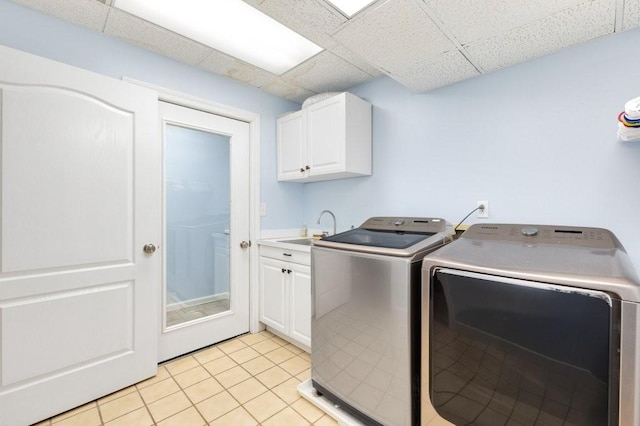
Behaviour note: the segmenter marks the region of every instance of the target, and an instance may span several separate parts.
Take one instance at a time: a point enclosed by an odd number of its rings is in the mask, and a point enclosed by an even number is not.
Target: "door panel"
[[[0,46],[0,246],[2,250],[0,270],[0,425],[31,424],[153,376],[157,370],[157,316],[160,275],[160,256],[143,254],[143,244],[160,242],[161,183],[160,148],[157,127],[157,93],[133,85]]]
[[[290,286],[291,296],[291,335],[299,341],[310,347],[311,341],[311,267],[307,266],[292,264],[291,267],[292,270]]]
[[[166,280],[167,302],[167,328],[172,326],[229,310],[230,306],[229,258],[230,152],[230,136],[168,124],[165,127],[165,156],[167,251]]]
[[[283,333],[288,333],[288,308],[286,304],[288,299],[287,286],[287,276],[284,274],[288,264],[267,258],[262,257],[260,264],[260,320],[269,326]]]
[[[344,168],[344,138],[345,120],[344,105],[345,101],[343,97],[336,97],[335,99],[331,99],[309,106],[306,134],[309,141],[308,145],[309,149],[308,160],[311,166],[310,175],[326,173]]]
[[[307,159],[307,143],[304,126],[305,118],[305,111],[297,111],[277,120],[277,128],[278,180],[299,179],[305,177],[305,173],[299,171],[308,164]]]
[[[166,360],[249,331],[249,251],[240,247],[242,241],[249,240],[249,182],[247,170],[249,162],[249,124],[239,121],[172,104],[160,102],[160,113],[164,146],[165,206],[165,257],[163,326],[160,338],[159,361]]]
[[[35,86],[28,87],[4,85],[2,89],[3,121],[2,126],[2,152],[7,161],[3,162],[3,183],[2,200],[9,207],[3,210],[2,225],[2,272],[26,271],[45,268],[80,265],[90,263],[131,262],[133,247],[133,176],[134,118],[131,111],[113,107],[101,101],[70,89]],[[51,226],[52,217],[56,222],[56,226]],[[35,199],[39,208],[33,208]]]
[[[3,325],[1,329],[3,346],[2,355],[2,387],[34,379],[41,375],[56,371],[61,371],[91,362],[100,361],[107,357],[117,356],[133,350],[133,282],[128,282],[108,284],[95,287],[58,293],[46,297],[36,296],[22,298],[0,303],[0,311]],[[114,335],[109,339],[104,339],[105,334]],[[80,314],[83,321],[77,321]],[[19,323],[20,327],[12,326]]]

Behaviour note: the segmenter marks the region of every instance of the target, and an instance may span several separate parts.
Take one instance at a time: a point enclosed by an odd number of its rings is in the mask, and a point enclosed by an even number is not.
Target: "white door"
[[[157,95],[153,91],[0,46],[0,255],[0,425],[27,425],[95,399],[156,374],[157,320],[161,256],[142,252],[144,244],[158,244],[161,236],[160,217],[160,150],[157,127]]]
[[[249,248],[249,177],[250,127],[248,123],[160,101],[160,114],[164,147],[165,215],[164,220],[165,236],[163,245],[165,258],[162,324],[159,345],[159,361],[166,360],[249,331]]]

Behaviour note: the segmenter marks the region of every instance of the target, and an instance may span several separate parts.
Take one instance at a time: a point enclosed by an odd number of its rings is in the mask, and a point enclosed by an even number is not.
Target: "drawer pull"
[[[293,255],[290,253],[283,253],[283,256],[291,257]]]

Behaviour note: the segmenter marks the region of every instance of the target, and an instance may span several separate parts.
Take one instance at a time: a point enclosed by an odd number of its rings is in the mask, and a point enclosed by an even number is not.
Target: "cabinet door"
[[[308,163],[305,161],[306,153],[306,145],[304,119],[305,110],[296,112],[277,119],[277,126],[278,180],[299,180],[305,178],[307,174],[305,170]]]
[[[333,172],[343,171],[345,167],[345,114],[346,98],[343,94],[309,106],[307,112],[307,126],[306,131],[307,141],[307,161],[309,165],[309,176],[313,176]]]
[[[288,291],[287,287],[288,277],[287,271],[289,267],[287,263],[268,258],[260,257],[260,321],[278,331],[286,334],[288,330]]]
[[[306,346],[311,347],[311,285],[310,266],[291,264],[292,273],[290,274],[290,301],[291,305],[290,309],[291,313],[290,336]]]

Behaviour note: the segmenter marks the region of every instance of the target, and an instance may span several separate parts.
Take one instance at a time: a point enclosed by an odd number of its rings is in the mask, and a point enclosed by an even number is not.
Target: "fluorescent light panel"
[[[364,8],[376,0],[327,0],[347,16],[351,17]]]
[[[240,0],[114,0],[114,6],[146,20],[278,75],[282,74],[320,52],[322,48]]]

